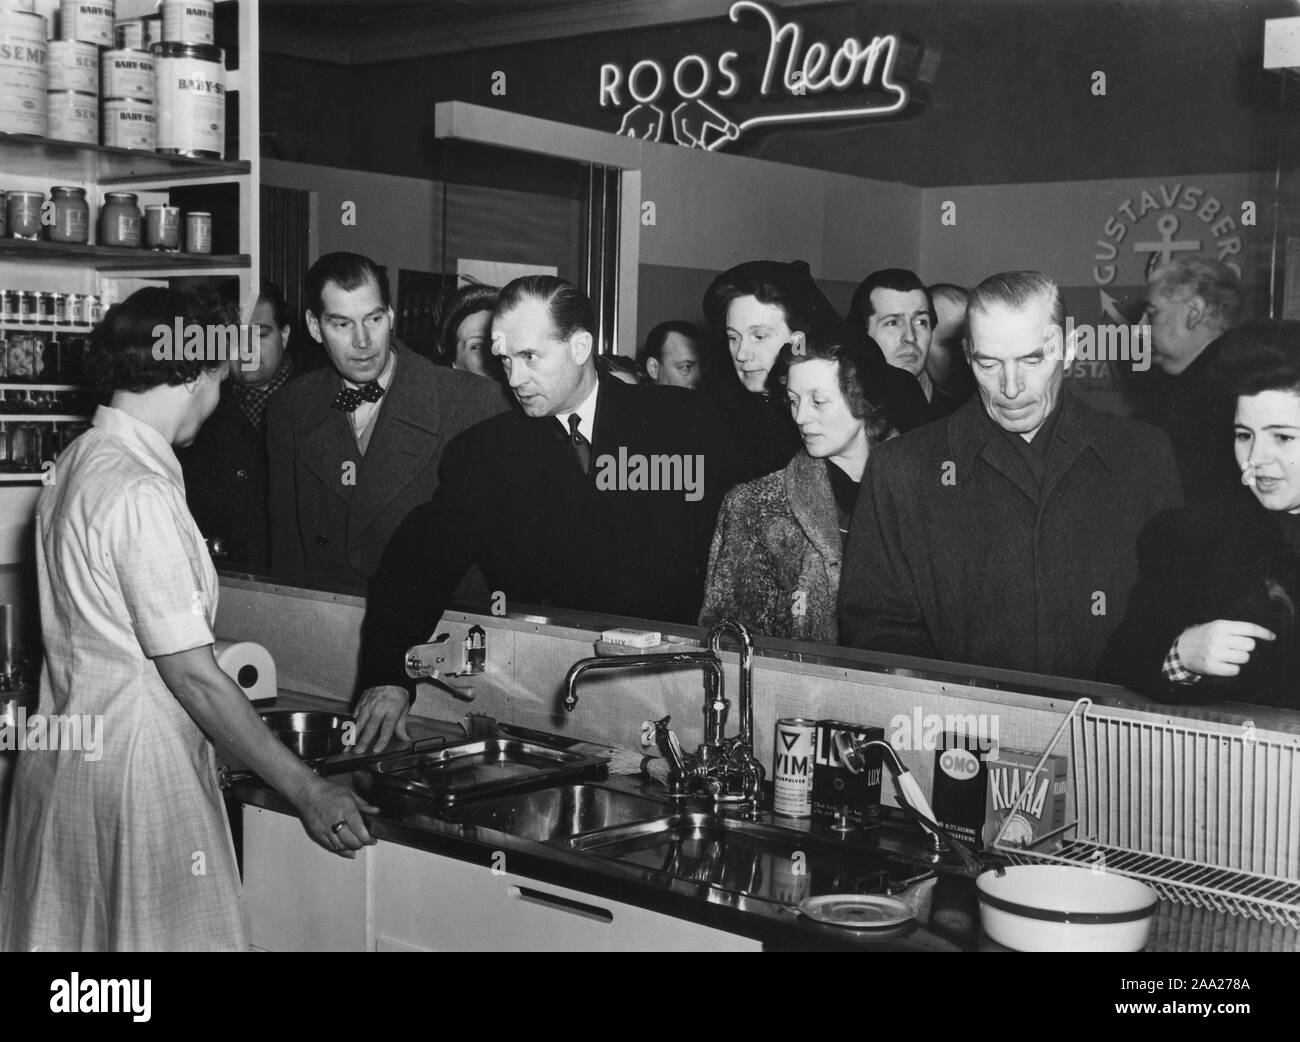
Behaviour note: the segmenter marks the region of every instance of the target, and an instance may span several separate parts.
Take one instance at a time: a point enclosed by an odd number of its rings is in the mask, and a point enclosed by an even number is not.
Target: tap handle
[[[667,716],[654,723],[654,734],[656,747],[667,762],[679,773],[685,771],[685,756],[679,740],[675,734],[669,727],[671,716]]]

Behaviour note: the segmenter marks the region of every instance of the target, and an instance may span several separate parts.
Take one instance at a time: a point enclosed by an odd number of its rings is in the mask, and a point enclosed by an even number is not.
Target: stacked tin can
[[[101,72],[103,100],[103,145],[152,151],[156,148],[157,130],[155,67],[150,48],[160,24],[157,19],[140,18],[116,23],[114,47],[101,54]]]
[[[214,0],[164,0],[162,15],[162,38],[151,45],[155,74],[158,126],[157,151],[166,154],[219,159],[224,158],[226,109],[224,51],[215,45]]]
[[[0,132],[45,136],[48,130],[47,99],[48,76],[47,31],[45,19],[35,12],[34,0],[6,0],[0,7]]]
[[[115,0],[61,0],[58,12],[58,36],[48,43],[47,105],[49,137],[96,145],[100,138],[99,103],[99,55],[101,50],[112,46]]]

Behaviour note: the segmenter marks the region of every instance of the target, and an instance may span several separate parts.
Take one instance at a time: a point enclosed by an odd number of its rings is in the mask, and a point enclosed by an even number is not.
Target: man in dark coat
[[[477,562],[492,589],[512,604],[560,606],[605,614],[693,624],[699,608],[712,529],[721,498],[729,486],[729,456],[717,418],[702,397],[681,389],[629,385],[608,376],[598,377],[592,351],[594,319],[590,303],[576,286],[552,276],[517,279],[502,290],[494,319],[493,345],[522,409],[481,423],[454,440],[444,455],[439,489],[431,503],[413,512],[396,533],[371,586],[363,633],[358,748],[366,748],[373,736],[381,749],[395,729],[403,737],[409,686],[403,663],[405,649],[428,638],[465,570]]]
[[[912,426],[920,426],[948,416],[964,402],[938,386],[931,378],[927,368],[932,350],[937,315],[930,291],[913,271],[893,268],[874,272],[861,282],[853,295],[847,321],[854,333],[864,339],[869,351],[879,356],[879,363],[912,375],[925,400]]]
[[[846,549],[840,592],[841,641],[847,645],[967,663],[1078,677],[1094,677],[1101,652],[1120,618],[1137,575],[1136,544],[1141,527],[1157,512],[1181,504],[1176,465],[1165,435],[1137,422],[1100,413],[1062,391],[1063,374],[1074,352],[1063,340],[1064,315],[1058,286],[1038,272],[1012,272],[986,278],[971,296],[970,354],[980,393],[951,416],[872,450]]]
[[[1218,261],[1192,257],[1176,259],[1152,272],[1146,308],[1151,330],[1153,357],[1160,372],[1149,373],[1141,383],[1143,393],[1134,417],[1164,430],[1171,439],[1188,503],[1204,502],[1234,490],[1240,478],[1233,457],[1231,437],[1232,419],[1228,404],[1220,392],[1217,370],[1228,333],[1239,321],[1243,297],[1235,272]]]
[[[293,359],[287,350],[290,331],[288,307],[277,286],[264,282],[250,323],[256,364],[246,368],[241,359],[232,363],[230,377],[223,385],[219,404],[189,447],[176,451],[184,472],[187,502],[200,530],[209,541],[215,562],[264,570],[270,565],[268,504],[267,405],[273,394],[288,382],[294,371]]]
[[[442,453],[454,435],[510,406],[498,383],[438,366],[398,344],[392,333],[393,314],[385,271],[367,258],[346,252],[322,256],[307,274],[307,329],[323,346],[333,365],[295,378],[272,399],[269,410],[270,503],[273,574],[294,583],[361,592],[375,571],[392,534],[410,510],[433,497]]]

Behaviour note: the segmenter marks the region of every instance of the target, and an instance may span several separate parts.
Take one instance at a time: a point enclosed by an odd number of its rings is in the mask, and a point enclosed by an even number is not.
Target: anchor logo
[[[1243,253],[1242,238],[1232,207],[1202,187],[1181,183],[1155,185],[1123,200],[1103,226],[1103,237],[1096,239],[1092,274],[1098,293],[1099,309],[1105,320],[1126,325],[1132,320],[1120,310],[1119,298],[1108,289],[1145,284],[1155,270],[1180,255],[1201,253],[1223,262],[1241,276],[1238,260]],[[1150,215],[1156,214],[1152,235]],[[1140,266],[1128,263],[1128,259],[1140,260]]]

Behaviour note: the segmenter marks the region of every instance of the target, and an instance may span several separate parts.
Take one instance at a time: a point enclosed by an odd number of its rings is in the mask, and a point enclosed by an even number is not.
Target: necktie
[[[378,380],[374,380],[358,388],[343,387],[338,393],[332,403],[332,408],[351,413],[355,411],[362,402],[378,402],[384,395],[384,389]]]
[[[581,418],[576,412],[568,416],[568,424],[570,431],[570,436],[569,440],[575,459],[585,475],[589,475],[591,467],[591,447],[589,442],[581,433],[579,429]]]

